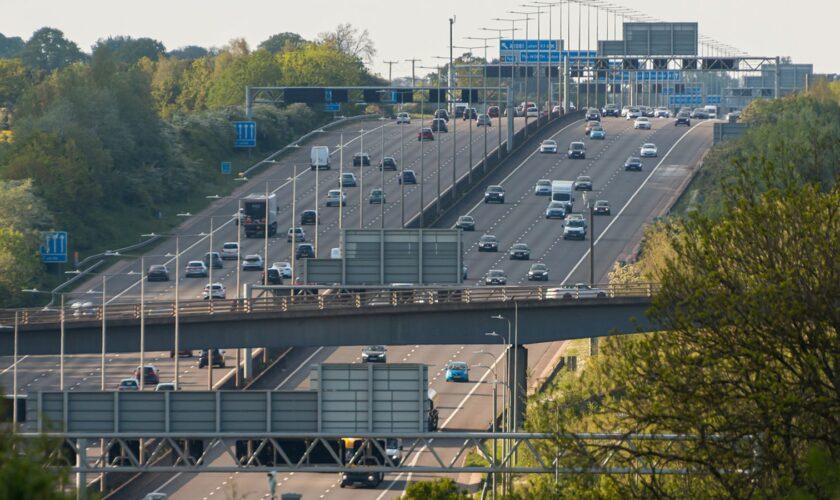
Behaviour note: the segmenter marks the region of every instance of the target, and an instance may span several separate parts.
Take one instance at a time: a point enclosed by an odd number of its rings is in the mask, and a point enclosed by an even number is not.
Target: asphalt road
[[[479,223],[476,232],[465,234],[466,261],[470,269],[470,280],[477,280],[490,269],[504,269],[513,283],[524,283],[529,262],[510,262],[504,252],[515,242],[524,242],[531,246],[533,261],[545,262],[551,270],[551,283],[588,281],[589,234],[586,241],[566,241],[562,239],[562,221],[543,219],[547,198],[533,195],[534,184],[541,178],[573,180],[580,174],[593,177],[594,197],[611,201],[612,215],[595,218],[595,282],[604,281],[614,261],[627,256],[640,240],[644,225],[663,213],[711,144],[711,123],[700,123],[691,129],[675,128],[672,120],[655,120],[652,131],[633,131],[632,123],[619,119],[605,119],[604,124],[608,134],[606,141],[586,140],[587,160],[567,160],[564,155],[526,154],[527,158],[512,171],[503,172],[487,183],[501,183],[507,191],[505,205],[484,205],[479,191],[450,216],[454,219],[460,213],[472,213]],[[430,384],[438,393],[436,404],[440,411],[442,429],[486,430],[491,420],[492,392],[489,382],[495,375],[479,367],[472,370],[470,379],[481,383],[446,383],[443,379],[443,366],[450,360],[466,361],[471,365],[482,363],[502,367],[501,348],[497,345],[469,345],[465,346],[393,346],[389,348],[389,362],[416,362],[430,364]],[[113,498],[138,498],[147,492],[157,490],[169,493],[171,498],[207,499],[233,491],[248,498],[266,498],[267,484],[264,474],[228,474],[174,475],[154,478],[145,489],[138,487]],[[303,493],[305,498],[395,498],[410,481],[424,478],[390,475],[377,490],[339,489],[337,474],[280,474],[278,491]],[[261,382],[263,388],[293,389],[305,387],[309,364],[324,362],[360,362],[359,350],[355,348],[320,348],[295,352],[271,378]],[[529,370],[538,377],[550,366],[562,343],[528,345]],[[643,142],[655,142],[661,157],[645,160],[643,172],[625,172],[622,165],[627,156],[636,154]],[[500,238],[500,253],[477,253],[475,243],[484,232],[491,232]],[[561,147],[583,137],[583,122],[577,122],[554,135]],[[489,330],[503,331],[508,327],[502,322],[488,318],[486,325],[476,325],[476,335],[479,340]],[[429,456],[426,452],[417,459],[424,464]],[[579,193],[576,200],[577,210],[582,205]]]

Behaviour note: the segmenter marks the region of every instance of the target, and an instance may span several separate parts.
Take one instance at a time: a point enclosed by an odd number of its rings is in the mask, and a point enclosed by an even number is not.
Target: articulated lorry
[[[241,224],[245,231],[245,236],[249,238],[254,237],[265,237],[266,226],[269,238],[277,233],[278,228],[276,195],[272,193],[266,197],[265,194],[254,193],[247,196],[241,200],[241,205],[243,209],[242,222]]]

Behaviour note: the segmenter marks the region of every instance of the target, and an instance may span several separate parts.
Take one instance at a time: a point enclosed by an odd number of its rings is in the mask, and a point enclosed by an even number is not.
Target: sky
[[[46,26],[60,29],[86,53],[99,38],[122,35],[158,39],[169,49],[190,45],[221,47],[234,38],[245,38],[253,48],[274,33],[295,32],[310,40],[344,22],[368,30],[378,52],[373,61],[372,70],[388,78],[388,60],[393,61],[393,77],[410,76],[411,64],[406,59],[419,58],[418,66],[433,67],[442,61],[436,57],[449,57],[449,18],[455,15],[454,46],[481,47],[474,52],[483,57],[485,43],[492,44],[487,50],[488,58],[498,57],[498,41],[471,40],[466,37],[498,37],[498,31],[484,31],[479,28],[505,28],[509,38],[511,23],[492,19],[524,16],[506,12],[534,10],[520,5],[530,0],[423,0],[419,2],[358,0],[308,0],[304,2],[256,0],[225,2],[214,0],[146,0],[142,2],[121,0],[1,0],[0,33],[6,36],[20,36],[26,41],[36,29]],[[737,48],[752,56],[791,56],[796,63],[812,63],[816,73],[840,73],[840,58],[837,54],[836,23],[840,16],[840,0],[800,0],[794,4],[777,0],[610,0],[610,4],[632,9],[662,21],[699,22],[700,33]],[[548,38],[548,16],[543,9],[540,38]],[[558,10],[553,10],[552,34],[556,37],[558,26]],[[528,38],[536,38],[537,21],[530,21]],[[524,22],[518,22],[517,37],[524,38]],[[609,15],[609,39],[613,34],[614,19]],[[600,19],[603,40],[606,20],[604,13]],[[577,21],[576,7],[572,7],[572,18]],[[593,47],[596,36],[594,26],[591,35]],[[456,56],[467,50],[455,49]],[[429,70],[418,69],[418,75]]]

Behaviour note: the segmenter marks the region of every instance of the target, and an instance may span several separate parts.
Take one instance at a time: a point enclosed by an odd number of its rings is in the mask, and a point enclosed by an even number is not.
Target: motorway
[[[379,228],[384,210],[385,228],[399,228],[403,219],[403,186],[397,184],[397,172],[380,172],[378,165],[382,155],[395,157],[399,166],[416,171],[422,182],[404,187],[406,222],[419,213],[421,201],[428,207],[437,194],[438,171],[442,191],[452,184],[453,139],[457,150],[456,173],[459,178],[467,173],[468,160],[477,165],[484,152],[493,150],[499,143],[498,119],[490,127],[475,127],[473,122],[458,121],[449,133],[436,134],[436,141],[419,143],[415,137],[422,124],[416,116],[410,125],[396,125],[393,121],[371,120],[346,124],[325,132],[236,188],[230,195],[213,203],[205,210],[188,218],[172,233],[180,235],[180,267],[184,267],[189,260],[201,259],[208,250],[220,251],[223,242],[238,240],[232,216],[237,212],[239,198],[251,193],[273,192],[277,195],[279,228],[277,237],[268,238],[268,263],[292,260],[293,245],[285,240],[286,228],[297,225],[302,210],[318,208],[321,216],[318,232],[318,256],[328,256],[330,248],[339,246],[339,208],[324,207],[327,191],[337,187],[339,172],[339,144],[344,141],[344,171],[356,173],[361,186],[346,188],[347,204],[341,211],[341,225],[345,228]],[[39,390],[59,389],[59,358],[55,356],[27,356],[18,361],[18,389],[21,394]],[[141,269],[140,258],[119,260],[105,270],[108,304],[120,301],[139,303],[141,288],[137,276]],[[144,294],[148,309],[154,309],[154,301],[172,300],[175,292],[175,238],[168,238],[144,254],[144,267],[166,262],[171,274],[169,282],[145,283]],[[64,380],[67,390],[99,390],[101,382],[100,356],[66,356]],[[204,389],[219,382],[229,369],[213,369],[210,382],[207,371],[197,369],[197,357],[180,361],[180,385],[185,389]],[[130,377],[141,359],[138,354],[109,354],[106,358],[106,389],[114,389],[121,378]],[[101,278],[96,277],[80,285],[66,297],[66,304],[80,300],[101,302]],[[317,194],[316,173],[309,169],[309,146],[328,145],[332,153],[332,170],[317,172]],[[228,299],[236,296],[237,271],[235,261],[225,261],[223,270],[213,269],[212,281],[225,284]],[[159,367],[162,382],[174,380],[174,364],[166,352],[146,352],[144,361]],[[184,277],[181,269],[180,295],[181,299],[199,299],[207,279]],[[264,238],[245,239],[243,234],[241,255],[264,253]],[[370,190],[381,185],[384,178],[387,203],[382,207],[368,203],[367,196]],[[352,167],[352,154],[361,150],[371,154],[371,167]],[[0,374],[6,387],[10,387],[12,358],[0,358]],[[241,283],[259,283],[259,272],[245,271],[240,273]],[[308,242],[313,242],[315,226],[304,226]],[[234,351],[225,353],[227,367],[236,364]],[[506,140],[507,120],[501,120],[501,139]],[[516,130],[524,125],[524,119],[515,119]],[[208,237],[213,223],[212,245]],[[296,166],[296,182],[291,181]],[[440,151],[440,170],[438,166],[438,147]]]
[[[464,234],[465,257],[472,283],[490,269],[505,269],[510,284],[524,283],[529,262],[510,262],[505,252],[515,242],[530,244],[533,259],[548,264],[554,283],[588,281],[588,261],[589,241],[566,241],[562,239],[562,221],[544,219],[543,212],[548,199],[533,195],[534,184],[541,178],[572,180],[583,173],[592,177],[595,198],[610,200],[613,215],[596,217],[595,281],[604,281],[615,260],[626,258],[640,241],[644,225],[666,211],[712,144],[711,123],[700,123],[689,129],[673,127],[673,120],[655,120],[651,131],[633,130],[632,122],[611,118],[603,121],[608,134],[605,141],[586,140],[587,160],[567,160],[565,156],[525,152],[523,160],[492,175],[487,184],[501,183],[507,191],[505,205],[486,205],[482,203],[480,190],[471,194],[445,218],[444,223],[452,223],[459,214],[470,213],[478,219],[476,232]],[[492,405],[491,386],[486,383],[447,383],[443,380],[443,366],[450,360],[492,364],[501,378],[502,350],[498,345],[422,346],[389,346],[388,361],[430,364],[430,386],[438,392],[436,401],[443,429],[486,429],[489,425]],[[241,498],[267,498],[267,485],[265,474],[187,474],[148,476],[112,498],[141,498],[147,491],[162,491],[177,499],[209,499],[235,492]],[[305,498],[396,498],[409,481],[422,478],[392,475],[376,490],[339,489],[337,474],[286,474],[279,476],[279,492],[302,492]],[[255,388],[288,389],[305,388],[309,365],[322,362],[361,362],[359,348],[338,348],[298,349],[288,353],[277,368]],[[529,370],[537,380],[551,367],[563,343],[528,345]],[[655,142],[659,148],[660,158],[645,160],[643,172],[625,172],[622,165],[627,156],[636,154],[643,142]],[[553,135],[563,149],[569,142],[583,138],[583,121],[577,121]],[[484,232],[495,234],[500,240],[499,254],[476,252],[475,243]],[[484,342],[483,333],[492,330],[503,332],[508,327],[504,322],[488,318],[486,325],[476,325],[477,342]],[[490,371],[474,368],[470,379],[488,383],[494,377]],[[582,204],[579,193],[575,204],[579,211]],[[427,454],[420,454],[419,463],[426,463]],[[475,351],[489,351],[490,356]]]

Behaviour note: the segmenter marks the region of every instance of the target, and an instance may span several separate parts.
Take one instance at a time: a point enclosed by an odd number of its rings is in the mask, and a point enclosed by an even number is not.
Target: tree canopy
[[[115,59],[123,63],[133,64],[145,57],[153,61],[157,61],[160,55],[166,52],[165,46],[162,42],[149,38],[133,38],[129,36],[117,36],[98,40],[92,48],[94,57],[98,51],[106,47],[109,49]]]
[[[86,56],[81,51],[76,43],[69,40],[65,37],[62,31],[54,28],[45,27],[36,31],[24,46],[21,55],[23,63],[29,68],[49,72],[63,68],[73,63],[85,60]]]

